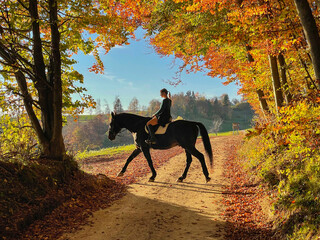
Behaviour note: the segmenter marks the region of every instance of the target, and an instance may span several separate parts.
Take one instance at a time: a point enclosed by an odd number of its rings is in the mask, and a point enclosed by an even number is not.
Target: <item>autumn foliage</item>
[[[240,92],[248,101],[256,112],[257,116],[254,129],[248,134],[248,139],[243,148],[243,157],[249,162],[248,167],[259,178],[269,185],[271,189],[277,191],[274,208],[276,213],[281,217],[277,224],[283,227],[285,233],[292,239],[317,239],[319,235],[320,190],[319,185],[320,177],[319,128],[320,54],[319,19],[320,7],[319,1],[303,0],[154,0],[93,1],[21,0],[16,1],[0,0],[0,71],[2,78],[0,85],[0,108],[4,113],[12,112],[12,105],[22,111],[10,119],[2,117],[2,125],[7,126],[4,147],[11,140],[20,151],[33,149],[35,144],[40,143],[40,151],[45,156],[61,158],[65,153],[65,149],[62,134],[63,113],[74,114],[81,113],[85,107],[95,106],[91,97],[84,94],[85,89],[77,84],[83,83],[83,76],[72,68],[75,61],[71,57],[80,51],[94,56],[96,61],[90,70],[96,73],[103,72],[104,67],[99,55],[100,48],[107,52],[116,45],[127,44],[129,37],[134,38],[134,30],[142,26],[146,31],[146,36],[159,54],[166,56],[173,55],[184,62],[178,71],[194,72],[205,71],[209,76],[225,78],[225,83],[236,82],[241,86]],[[82,95],[82,101],[72,101],[71,95],[75,93]],[[17,138],[19,132],[23,133],[22,137],[28,140],[26,145]],[[29,126],[33,129],[32,133],[24,132]],[[182,80],[177,77],[177,84]]]
[[[68,1],[46,0],[13,1],[1,0],[0,23],[0,72],[1,76],[0,107],[5,114],[10,114],[12,105],[21,107],[23,116],[28,116],[29,121],[23,127],[31,127],[36,134],[40,152],[43,157],[62,159],[66,152],[62,134],[63,114],[78,114],[83,112],[84,108],[94,106],[93,98],[85,93],[86,89],[80,85],[83,83],[83,76],[72,67],[77,62],[73,59],[73,55],[81,51],[85,54],[92,54],[96,61],[89,70],[101,74],[105,68],[99,56],[102,49],[105,54],[113,47],[117,45],[127,44],[127,41],[139,25],[139,21],[130,14],[122,10],[122,4],[118,1]],[[80,95],[80,100],[71,99],[74,94]]]

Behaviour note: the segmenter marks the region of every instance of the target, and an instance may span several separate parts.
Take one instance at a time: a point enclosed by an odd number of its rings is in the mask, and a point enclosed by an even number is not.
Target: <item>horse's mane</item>
[[[150,119],[150,117],[146,117],[135,114],[129,113],[118,113],[120,114],[116,114],[117,118],[121,119],[122,120],[126,120],[126,119],[130,120],[134,120],[138,121]]]
[[[137,131],[139,127],[141,127],[145,125],[151,118],[150,117],[146,117],[130,113],[120,113],[115,115],[115,119],[117,119],[120,123],[121,121],[121,126],[126,128],[130,131]]]

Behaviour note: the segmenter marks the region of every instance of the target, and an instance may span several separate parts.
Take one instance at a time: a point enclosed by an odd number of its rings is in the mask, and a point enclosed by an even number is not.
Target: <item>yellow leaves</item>
[[[193,3],[195,4],[186,7],[186,9],[188,12],[192,12],[196,11],[200,9],[200,3],[199,2],[197,3]]]
[[[25,113],[21,112],[14,115],[5,114],[1,116],[0,121],[2,128],[2,133],[0,137],[1,144],[0,149],[2,156],[9,155],[12,159],[25,160],[29,160],[30,155],[34,154],[36,149],[33,148],[37,142],[35,133],[31,127],[31,125]]]

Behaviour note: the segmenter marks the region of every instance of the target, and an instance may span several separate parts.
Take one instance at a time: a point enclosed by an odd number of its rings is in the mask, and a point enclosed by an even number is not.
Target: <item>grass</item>
[[[226,132],[221,132],[216,135],[215,133],[209,133],[209,137],[218,136],[228,136],[233,134],[233,132],[232,131],[228,131]]]
[[[76,160],[79,160],[91,157],[99,156],[103,155],[104,156],[108,156],[110,157],[120,153],[124,153],[133,151],[136,147],[136,145],[134,144],[129,144],[131,145],[126,145],[114,147],[106,148],[98,150],[85,151],[76,155]]]

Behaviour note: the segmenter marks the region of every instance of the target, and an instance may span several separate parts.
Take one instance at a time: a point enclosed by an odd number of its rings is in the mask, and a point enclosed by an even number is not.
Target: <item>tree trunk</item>
[[[43,54],[43,49],[39,24],[38,4],[38,0],[29,0],[29,5],[28,9],[32,20],[32,26],[33,62],[30,62],[29,66],[32,66],[33,73],[30,77],[37,91],[38,97],[37,101],[33,99],[29,91],[25,73],[19,67],[18,58],[19,54],[13,49],[9,48],[0,41],[0,57],[10,66],[15,70],[14,74],[20,90],[29,119],[36,133],[40,143],[42,156],[47,158],[62,159],[65,154],[65,148],[62,133],[62,91],[61,68],[60,43],[60,35],[58,27],[57,0],[49,0],[49,9],[51,28],[51,47],[50,66],[48,70],[48,77],[47,77]],[[35,103],[41,111],[41,125],[34,109]]]
[[[262,108],[263,112],[267,113],[268,111],[269,113],[269,109],[267,101],[266,101],[264,93],[262,89],[257,89],[256,91],[257,93],[261,108]],[[249,52],[252,48],[248,45],[246,45],[247,54],[247,58],[250,63],[253,62],[254,62],[254,58],[252,56]],[[254,82],[254,79],[253,80]]]
[[[278,56],[279,66],[280,64],[280,70],[282,86],[284,90],[284,94],[286,103],[288,105],[292,100],[292,96],[290,92],[289,87],[287,80],[286,67],[285,59],[283,55],[283,54],[280,53]]]
[[[32,21],[33,55],[35,79],[33,81],[38,93],[38,101],[40,106],[42,127],[41,135],[44,135],[44,140],[40,141],[42,153],[43,157],[58,159],[61,159],[65,153],[65,149],[62,136],[62,95],[61,72],[61,59],[59,46],[60,44],[60,34],[58,30],[57,3],[55,0],[49,1],[49,10],[51,26],[51,50],[50,65],[48,71],[48,78],[46,72],[46,67],[44,62],[43,51],[39,22],[38,5],[38,0],[29,0],[29,11]],[[40,139],[39,132],[37,137]]]
[[[275,102],[277,110],[277,112],[279,108],[282,107],[283,101],[283,97],[281,87],[280,78],[278,68],[277,59],[275,56],[269,55],[269,60],[271,72],[272,78],[273,88],[274,92]]]
[[[315,74],[316,79],[316,83],[320,88],[320,39],[318,29],[314,18],[309,4],[307,0],[294,0],[299,17],[310,48],[312,62]]]
[[[38,93],[39,101],[38,99],[41,110],[41,120],[42,124],[43,132],[47,140],[42,145],[43,155],[47,157],[51,157],[50,148],[50,140],[53,135],[53,117],[54,111],[52,107],[53,105],[53,100],[52,93],[53,83],[47,81],[46,72],[46,67],[44,61],[42,46],[41,34],[40,30],[38,8],[38,0],[29,0],[29,12],[32,19],[32,26],[33,48],[33,54],[34,68],[35,78],[33,81]]]
[[[49,6],[51,29],[51,54],[52,60],[50,61],[52,74],[53,90],[53,133],[52,138],[50,142],[50,151],[53,157],[61,158],[65,152],[65,147],[62,134],[62,126],[63,122],[62,115],[62,81],[61,77],[62,73],[61,68],[60,42],[60,34],[58,26],[58,13],[57,15],[58,4],[57,0],[49,0]]]
[[[265,98],[264,92],[260,89],[256,90],[259,100],[260,104],[261,107],[264,112],[269,112],[269,108],[267,102]]]

